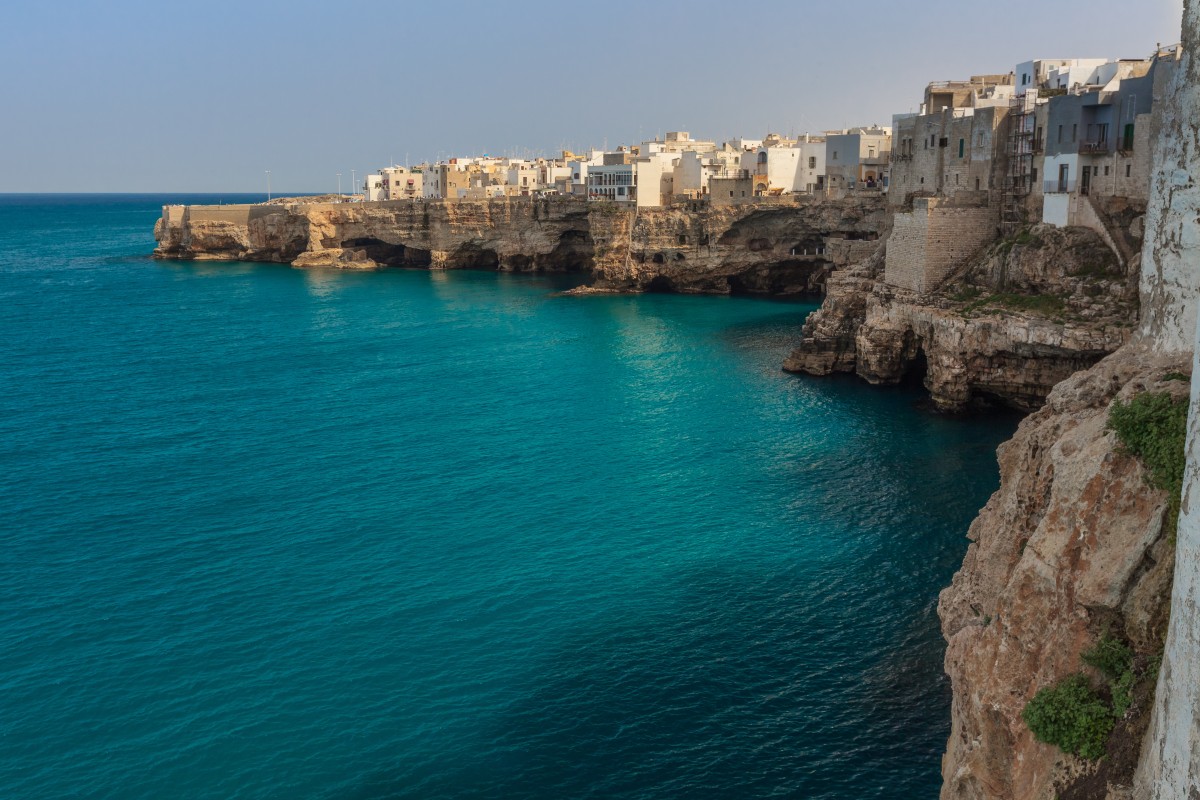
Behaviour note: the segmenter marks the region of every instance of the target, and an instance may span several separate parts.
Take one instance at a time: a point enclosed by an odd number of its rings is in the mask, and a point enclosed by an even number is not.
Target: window
[[[808,161],[808,165],[810,169],[816,168],[816,161],[817,161],[815,157],[809,157]]]
[[[980,191],[981,186],[981,182],[978,176],[975,180],[975,191]]]
[[[1110,172],[1110,166],[1106,165],[1104,168],[1104,174],[1105,176],[1109,176]]]
[[[1127,178],[1131,177],[1131,165],[1127,163],[1126,168],[1126,176]]]
[[[958,156],[961,160],[964,156],[965,150],[965,139],[960,138],[958,145]]]
[[[1059,124],[1058,129],[1058,135],[1057,140],[1060,145],[1063,141],[1063,126]]]
[[[839,156],[838,151],[834,151],[832,157],[834,161],[838,160]]]
[[[1078,125],[1073,123],[1072,130],[1072,135],[1071,142],[1073,143],[1077,141],[1077,131]]]

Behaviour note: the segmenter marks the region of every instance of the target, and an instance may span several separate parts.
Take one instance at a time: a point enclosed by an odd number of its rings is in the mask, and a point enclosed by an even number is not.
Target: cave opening
[[[925,389],[929,368],[928,359],[923,347],[917,345],[914,356],[908,364],[900,380],[900,385],[906,388],[916,388]]]
[[[645,287],[644,291],[651,293],[670,293],[674,292],[675,288],[671,280],[664,276],[659,275],[652,279]]]
[[[594,263],[594,244],[589,232],[581,230],[567,230],[562,233],[555,247],[542,261],[547,270],[573,273],[590,271]]]
[[[432,261],[430,251],[394,243],[385,242],[375,237],[359,237],[342,241],[340,245],[343,249],[362,250],[366,256],[382,266],[399,267],[428,267]]]
[[[450,260],[454,267],[465,269],[498,270],[500,264],[500,259],[498,254],[495,250],[472,243],[468,243],[459,247],[453,254]]]

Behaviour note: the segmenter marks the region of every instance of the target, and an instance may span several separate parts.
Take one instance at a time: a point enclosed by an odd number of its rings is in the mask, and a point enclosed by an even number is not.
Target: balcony
[[[1106,154],[1110,152],[1109,142],[1105,141],[1099,141],[1095,142],[1081,142],[1079,145],[1079,153],[1085,155],[1099,155]]]
[[[1044,194],[1069,194],[1076,192],[1077,182],[1074,180],[1065,180],[1058,179],[1045,181],[1043,190]]]

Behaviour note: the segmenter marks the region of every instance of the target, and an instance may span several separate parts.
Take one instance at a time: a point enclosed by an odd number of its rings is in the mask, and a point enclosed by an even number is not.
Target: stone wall
[[[915,198],[911,212],[900,212],[895,215],[892,235],[889,240],[884,279],[890,285],[920,293],[935,290],[946,276],[997,236],[996,212],[985,206],[976,206],[935,198]]]

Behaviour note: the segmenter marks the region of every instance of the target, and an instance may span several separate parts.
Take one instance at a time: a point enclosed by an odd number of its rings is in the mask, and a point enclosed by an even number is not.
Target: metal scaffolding
[[[1033,171],[1034,155],[1041,146],[1035,137],[1035,116],[1037,92],[1034,88],[1013,99],[1008,121],[1007,163],[1003,194],[1001,221],[1003,233],[1007,236],[1012,235],[1025,224],[1025,200],[1033,189]]]

